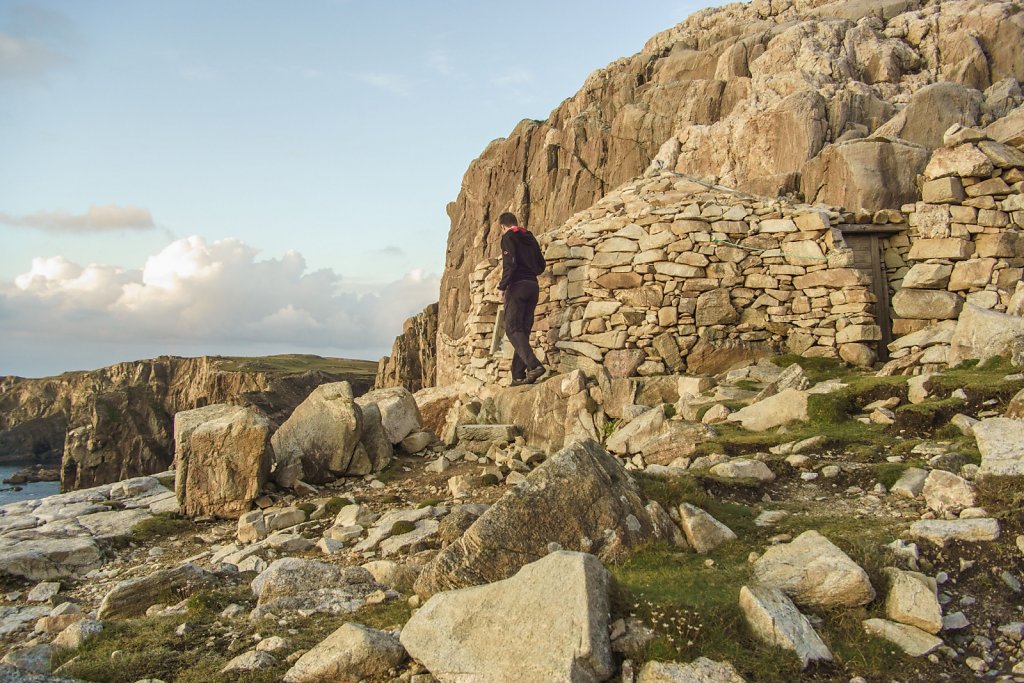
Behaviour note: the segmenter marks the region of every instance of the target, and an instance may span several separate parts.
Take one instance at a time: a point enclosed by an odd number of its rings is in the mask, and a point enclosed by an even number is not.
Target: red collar
[[[529,231],[525,228],[521,226],[513,226],[508,229],[512,232],[520,232],[525,233]]]

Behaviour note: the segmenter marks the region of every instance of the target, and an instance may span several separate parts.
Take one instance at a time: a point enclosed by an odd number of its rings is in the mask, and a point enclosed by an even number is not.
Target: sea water
[[[14,485],[3,484],[2,481],[23,469],[27,464],[0,464],[0,505],[22,500],[36,499],[45,497],[59,493],[60,481],[48,482],[36,482],[17,485],[21,490],[16,491]]]

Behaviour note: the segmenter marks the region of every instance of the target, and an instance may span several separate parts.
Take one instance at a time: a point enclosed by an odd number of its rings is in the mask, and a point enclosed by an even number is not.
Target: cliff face
[[[263,359],[185,358],[167,357],[119,364],[91,372],[67,373],[58,377],[38,379],[4,378],[0,385],[0,449],[6,461],[62,462],[62,489],[87,487],[165,470],[173,459],[172,429],[174,413],[215,403],[256,405],[279,425],[316,385],[348,379],[358,395],[370,389],[377,364],[364,361],[332,361],[313,357],[292,356]]]
[[[640,53],[617,61],[590,75],[579,92],[556,108],[545,121],[523,121],[505,138],[493,141],[467,169],[458,198],[447,207],[451,223],[439,306],[437,383],[453,382],[459,371],[453,341],[463,336],[471,303],[469,276],[479,261],[498,255],[498,238],[494,224],[499,213],[511,209],[536,233],[548,232],[619,185],[654,167],[714,179],[724,185],[767,196],[790,192],[868,214],[881,208],[894,208],[918,197],[914,179],[950,124],[984,125],[1022,102],[1018,79],[1024,79],[1024,54],[1018,48],[1024,35],[1024,14],[1019,1],[938,0],[867,0],[827,3],[820,0],[761,0],[702,11],[650,40]]]
[[[379,365],[375,383],[376,388],[403,386],[412,392],[434,385],[436,380],[436,357],[434,348],[437,332],[437,320],[438,305],[434,303],[429,305],[420,313],[405,321],[402,334],[397,337],[394,343],[391,355],[382,359]]]

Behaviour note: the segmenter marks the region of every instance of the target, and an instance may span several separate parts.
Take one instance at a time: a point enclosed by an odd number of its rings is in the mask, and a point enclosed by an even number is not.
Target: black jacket
[[[527,247],[527,240],[537,240],[533,235],[525,231],[507,230],[501,238],[502,260],[502,277],[498,286],[498,290],[504,290],[513,283],[523,281],[537,281],[536,276],[517,259],[517,252],[522,253]]]

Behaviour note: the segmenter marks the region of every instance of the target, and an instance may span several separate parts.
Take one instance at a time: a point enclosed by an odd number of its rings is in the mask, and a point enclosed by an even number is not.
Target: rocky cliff
[[[394,343],[391,355],[382,359],[379,365],[375,385],[378,388],[402,386],[414,392],[426,387],[434,386],[436,378],[436,355],[434,351],[438,320],[438,305],[435,303],[428,306],[420,313],[405,321],[402,334],[397,337]]]
[[[700,11],[682,23],[653,37],[639,53],[591,73],[579,92],[556,108],[545,121],[523,121],[505,138],[493,141],[467,169],[458,198],[447,207],[451,222],[438,314],[440,335],[460,339],[471,304],[469,277],[477,262],[497,255],[496,215],[512,209],[536,233],[546,232],[651,166],[709,178],[731,187],[763,195],[797,192],[812,202],[823,202],[865,212],[895,207],[917,198],[915,179],[950,124],[983,125],[1020,104],[1024,57],[1018,47],[1024,34],[1024,15],[1021,2],[878,0],[827,3],[820,0],[762,0]],[[455,380],[458,362],[441,352],[437,362],[437,383]]]
[[[304,356],[280,356],[261,359],[159,357],[155,359],[124,363],[89,372],[76,372],[43,379],[4,378],[0,383],[0,451],[6,461],[62,462],[62,489],[86,487],[165,470],[173,459],[172,426],[174,413],[218,402],[257,406],[279,425],[316,385],[348,379],[359,394],[371,388],[376,363]]]

